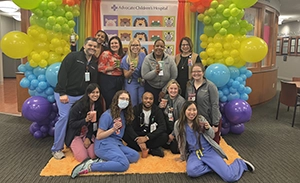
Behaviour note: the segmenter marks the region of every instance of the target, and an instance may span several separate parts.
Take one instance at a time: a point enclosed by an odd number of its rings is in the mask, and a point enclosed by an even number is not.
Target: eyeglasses
[[[185,46],[188,47],[191,45],[187,44],[183,44],[180,46],[185,47]]]
[[[132,44],[131,47],[137,47],[141,45],[138,44]]]

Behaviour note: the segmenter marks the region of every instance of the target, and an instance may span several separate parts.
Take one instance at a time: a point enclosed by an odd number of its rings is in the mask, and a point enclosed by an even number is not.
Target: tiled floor
[[[0,84],[0,113],[2,113],[16,115],[20,116],[21,114],[22,113],[18,112],[17,103],[17,98],[16,79],[10,78],[5,78],[3,84]]]

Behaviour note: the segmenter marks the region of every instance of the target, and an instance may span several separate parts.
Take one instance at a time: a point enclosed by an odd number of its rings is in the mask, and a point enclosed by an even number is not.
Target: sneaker
[[[58,151],[56,151],[52,152],[53,157],[58,160],[60,160],[64,158],[65,158],[65,154],[60,150]]]
[[[249,162],[250,161],[243,160],[245,163],[248,169],[248,171],[253,172],[255,171],[255,169],[254,165]]]
[[[79,175],[82,174],[88,174],[86,173],[90,172],[90,166],[93,162],[93,160],[89,158],[86,159],[81,163],[76,166],[72,171],[71,176],[71,178],[75,178]]]
[[[151,149],[149,150],[149,154],[150,154],[154,156],[164,157],[164,153],[162,149],[161,148],[157,148],[155,149]]]

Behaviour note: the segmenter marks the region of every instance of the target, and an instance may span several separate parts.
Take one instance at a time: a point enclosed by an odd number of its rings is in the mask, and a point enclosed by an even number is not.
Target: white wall
[[[300,77],[300,56],[289,56],[288,54],[287,59],[287,61],[283,61],[283,56],[277,56],[276,59],[276,64],[278,68],[278,78],[280,79],[291,80],[292,77],[296,76]],[[278,35],[281,37],[288,36],[300,36],[300,23],[298,22],[290,22],[279,25]]]
[[[2,50],[0,48],[0,83],[3,83],[3,77],[11,77],[15,76],[16,68],[20,63],[20,60],[13,59],[3,56]],[[17,21],[10,17],[0,15],[0,40],[1,40],[3,36],[7,33],[11,31],[16,30],[20,31],[21,30],[21,26],[20,22]]]

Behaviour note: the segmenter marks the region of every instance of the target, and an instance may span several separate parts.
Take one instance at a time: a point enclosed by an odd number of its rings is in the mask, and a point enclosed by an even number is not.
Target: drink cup
[[[115,65],[116,67],[120,67],[120,60],[116,59],[115,61]]]
[[[168,100],[166,99],[161,99],[161,101],[159,105],[160,108],[165,108],[167,104]]]
[[[143,148],[141,157],[143,158],[147,158],[149,149],[144,149]]]
[[[90,115],[92,116],[91,122],[96,122],[97,119],[95,118],[97,118],[96,111],[90,111]]]
[[[132,60],[131,62],[136,69],[137,66],[137,60]]]
[[[163,70],[164,65],[164,61],[158,61],[158,63],[161,71],[162,70]]]
[[[121,122],[122,124],[122,121],[120,117],[118,118],[117,118],[113,121],[116,122]],[[117,135],[120,134],[120,129],[123,127],[121,126],[116,132]]]

